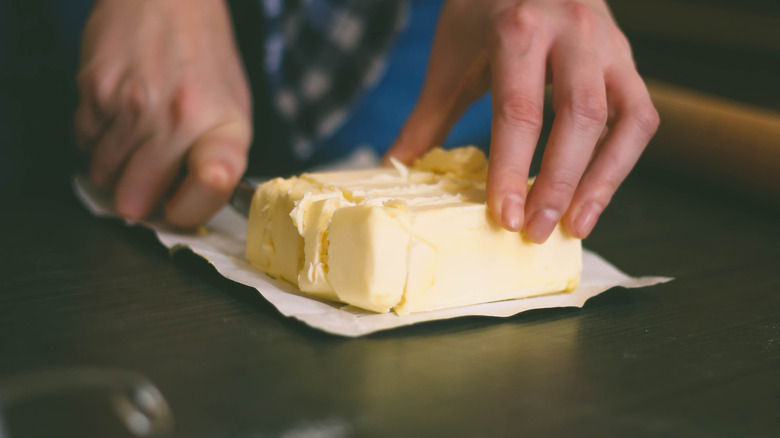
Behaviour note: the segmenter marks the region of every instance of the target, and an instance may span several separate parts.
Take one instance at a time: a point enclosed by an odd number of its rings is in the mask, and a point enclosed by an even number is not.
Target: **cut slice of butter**
[[[409,168],[394,162],[395,168],[304,174],[296,178],[271,180],[261,185],[256,192],[250,212],[247,239],[247,257],[253,265],[272,276],[296,284],[303,293],[377,312],[413,313],[573,290],[578,284],[582,267],[581,242],[564,231],[559,224],[545,244],[536,245],[518,233],[505,230],[492,219],[485,205],[486,158],[478,148],[466,147],[446,151],[436,148]]]

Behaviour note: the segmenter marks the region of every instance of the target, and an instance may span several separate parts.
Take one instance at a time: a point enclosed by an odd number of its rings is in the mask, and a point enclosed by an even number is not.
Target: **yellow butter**
[[[251,207],[247,237],[247,257],[254,266],[273,276],[296,284],[302,292],[377,312],[413,313],[572,290],[578,283],[582,266],[581,241],[567,234],[559,225],[546,243],[538,245],[525,239],[522,234],[505,230],[492,219],[485,205],[485,179],[487,163],[481,151],[472,146],[447,151],[435,149],[408,168],[396,163],[395,168],[304,174],[297,178],[277,179],[265,183],[258,188]]]
[[[410,236],[408,211],[404,208],[364,205],[355,205],[337,210],[332,217],[329,235],[329,279],[339,300],[352,305],[377,312],[387,312],[400,302],[403,296],[407,273],[407,264]]]

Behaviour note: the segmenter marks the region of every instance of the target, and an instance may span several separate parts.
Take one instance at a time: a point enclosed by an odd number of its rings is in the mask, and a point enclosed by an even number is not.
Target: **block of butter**
[[[521,233],[506,231],[491,218],[485,203],[485,182],[487,163],[484,154],[476,147],[463,147],[451,150],[434,149],[408,168],[396,162],[393,168],[321,173],[305,173],[298,177],[273,179],[259,186],[253,199],[248,222],[247,257],[252,265],[272,276],[297,285],[301,292],[315,297],[344,303],[375,312],[395,311],[399,315],[573,290],[578,283],[582,267],[581,241],[571,236],[559,225],[545,244],[538,245],[526,240]]]

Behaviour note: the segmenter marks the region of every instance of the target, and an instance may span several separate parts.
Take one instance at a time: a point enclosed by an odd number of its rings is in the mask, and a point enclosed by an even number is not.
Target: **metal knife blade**
[[[241,214],[246,217],[248,217],[252,199],[257,185],[246,179],[242,179],[239,183],[231,197],[229,202],[232,207]]]

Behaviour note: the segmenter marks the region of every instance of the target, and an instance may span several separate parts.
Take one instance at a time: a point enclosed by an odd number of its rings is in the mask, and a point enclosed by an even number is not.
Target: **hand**
[[[434,145],[441,144],[452,126],[467,108],[490,88],[492,92],[493,119],[487,188],[488,206],[494,218],[509,230],[523,230],[528,238],[538,243],[545,242],[561,218],[569,231],[580,239],[586,237],[615,192],[632,168],[658,127],[659,120],[644,83],[635,68],[629,44],[616,25],[603,0],[500,0],[484,1],[450,0],[443,8],[436,34],[425,83],[417,104],[388,154],[407,162]],[[545,83],[552,82],[555,118],[540,170],[529,194],[526,189],[529,167],[541,129]]]
[[[177,226],[191,228],[205,223],[228,199],[245,169],[252,132],[249,88],[235,45],[227,7],[223,0],[99,0],[86,25],[82,45],[82,59],[78,80],[81,100],[76,113],[76,133],[78,146],[91,153],[90,177],[97,186],[113,191],[116,208],[124,216],[135,219],[147,218],[163,202],[166,221]]]

